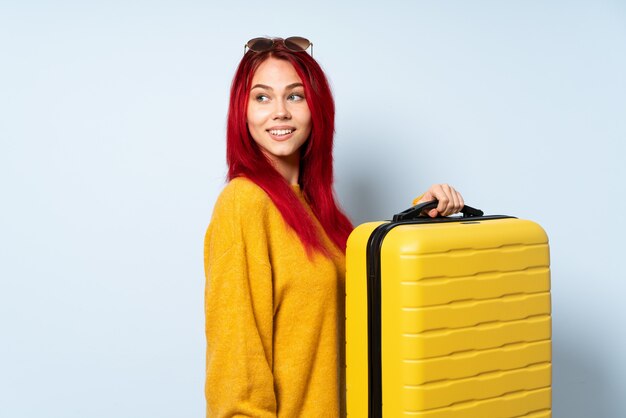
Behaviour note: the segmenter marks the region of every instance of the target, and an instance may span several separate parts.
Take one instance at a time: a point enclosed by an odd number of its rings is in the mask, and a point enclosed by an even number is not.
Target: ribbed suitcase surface
[[[346,303],[347,409],[349,417],[382,417],[478,418],[551,417],[551,326],[549,253],[547,236],[540,226],[530,221],[511,218],[493,219],[471,218],[452,222],[389,225],[381,222],[364,224],[355,229],[348,242],[347,257]],[[367,247],[377,229],[387,228],[378,248],[378,303],[368,291],[368,274],[372,274],[371,259],[368,272]],[[379,331],[372,327],[372,309],[379,311]],[[380,331],[378,346],[368,348],[368,341]],[[378,347],[380,351],[378,372],[372,358]]]

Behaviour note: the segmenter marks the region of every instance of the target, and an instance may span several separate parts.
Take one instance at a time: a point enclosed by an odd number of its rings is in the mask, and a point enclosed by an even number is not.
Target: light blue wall
[[[215,199],[223,184],[225,119],[229,84],[246,40],[259,35],[305,35],[315,42],[314,54],[327,71],[337,100],[336,170],[338,196],[355,222],[389,217],[434,182],[448,182],[460,188],[468,202],[490,213],[503,213],[536,220],[548,231],[552,247],[554,328],[554,416],[558,418],[626,417],[626,363],[624,242],[626,106],[626,3],[618,1],[458,1],[318,2],[202,2],[198,1],[84,2],[3,2],[0,6],[0,411],[2,417],[86,418],[203,417],[204,342],[202,241]]]

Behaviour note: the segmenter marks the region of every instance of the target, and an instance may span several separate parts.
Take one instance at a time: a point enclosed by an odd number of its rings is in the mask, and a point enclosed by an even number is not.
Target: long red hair
[[[246,123],[247,106],[253,75],[261,63],[271,57],[288,61],[293,65],[304,86],[305,96],[311,115],[312,127],[310,135],[300,151],[301,155],[299,179],[300,187],[315,216],[319,221],[330,239],[344,252],[348,236],[354,227],[336,203],[333,187],[333,172],[334,102],[329,84],[323,71],[317,62],[306,52],[293,52],[286,48],[281,39],[275,39],[274,47],[270,51],[259,52],[249,51],[245,53],[238,67],[232,82],[227,127],[227,152],[228,178],[245,177],[254,182],[266,192],[280,212],[286,223],[294,230],[309,253],[316,250],[328,254],[318,234],[313,220],[286,180],[278,173],[250,135]]]

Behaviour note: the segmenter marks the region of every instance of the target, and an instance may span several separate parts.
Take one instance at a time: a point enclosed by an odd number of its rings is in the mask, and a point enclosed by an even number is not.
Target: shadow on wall
[[[338,187],[337,192],[341,200],[342,205],[351,221],[356,226],[364,222],[384,219],[385,204],[384,189],[380,179],[380,170],[384,169],[384,163],[368,158],[364,153],[351,160],[357,163],[343,171],[344,178],[341,182],[341,187]]]
[[[374,196],[379,196],[382,192],[376,184],[373,184],[363,177],[366,173],[355,173],[355,177],[346,182],[346,186],[350,191],[340,194],[345,197],[342,201],[345,211],[355,227],[362,223],[382,219],[385,217],[380,214],[384,213],[384,206],[382,199],[378,198],[374,198]]]
[[[337,186],[337,193],[348,216],[355,226],[365,222],[391,219],[393,215],[410,207],[413,198],[424,192],[425,182],[416,183],[420,176],[409,168],[413,163],[410,156],[398,151],[390,152],[381,141],[368,140],[361,137],[361,141],[369,146],[356,147],[351,150],[349,159],[343,158],[343,162],[336,166]]]
[[[572,336],[557,336],[553,342],[553,418],[622,418],[620,414],[616,414],[620,407],[619,400],[612,396],[612,392],[608,374],[599,367],[603,364],[601,359],[594,359],[592,350],[586,349],[588,341],[581,345],[581,340],[573,340],[566,338]]]

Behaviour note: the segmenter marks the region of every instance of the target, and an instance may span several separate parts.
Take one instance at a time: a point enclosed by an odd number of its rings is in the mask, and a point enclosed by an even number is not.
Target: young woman
[[[285,39],[256,38],[250,41],[233,79],[228,117],[227,142],[228,183],[217,200],[205,240],[205,268],[207,277],[205,299],[207,349],[206,380],[207,417],[337,417],[345,414],[343,404],[343,346],[345,247],[352,225],[336,203],[333,190],[332,150],[334,127],[334,103],[326,77],[317,62],[306,51],[311,44],[304,38],[293,37]],[[420,200],[440,199],[439,207],[429,212],[430,217],[458,212],[463,206],[462,196],[449,185],[433,185]]]

